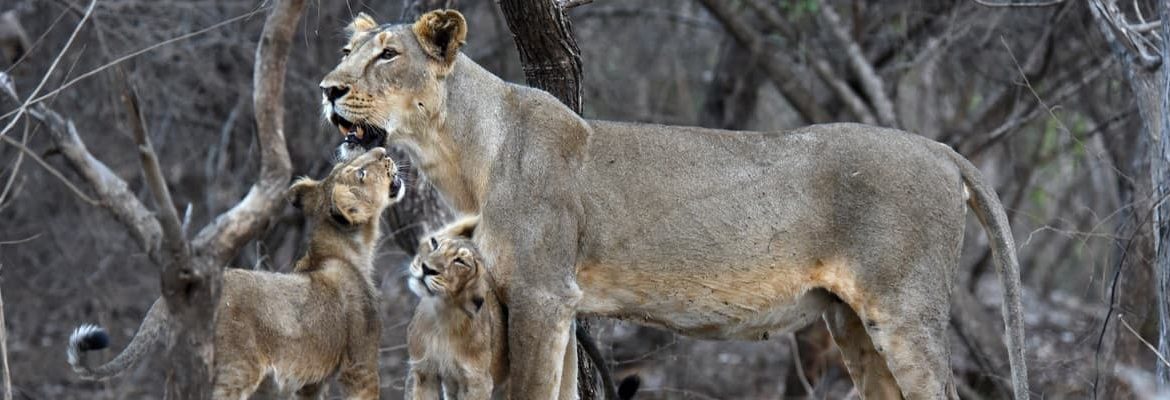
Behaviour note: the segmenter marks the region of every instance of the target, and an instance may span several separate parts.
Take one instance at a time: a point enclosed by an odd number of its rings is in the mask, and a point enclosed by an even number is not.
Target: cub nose
[[[339,85],[337,86],[322,86],[321,88],[325,97],[328,101],[332,102],[348,93],[350,89],[349,86]]]

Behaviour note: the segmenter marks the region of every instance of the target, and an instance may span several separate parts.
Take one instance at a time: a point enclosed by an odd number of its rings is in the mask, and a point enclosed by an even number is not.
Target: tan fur
[[[345,87],[348,94],[325,102],[326,116],[383,128],[389,141],[411,147],[422,170],[452,205],[465,213],[482,215],[475,242],[491,266],[500,300],[508,305],[511,393],[514,399],[547,399],[560,397],[564,363],[572,317],[578,313],[627,319],[710,338],[762,338],[826,318],[857,382],[875,389],[867,393],[898,393],[909,398],[956,398],[947,342],[950,290],[958,263],[967,205],[979,216],[990,238],[1005,288],[1004,315],[1016,399],[1028,398],[1018,271],[1009,224],[996,195],[970,163],[945,145],[906,132],[856,124],[826,124],[779,132],[732,132],[697,128],[583,120],[545,92],[506,83],[461,54],[445,75],[443,62],[428,56],[420,42],[429,41],[405,25],[380,27],[378,42],[357,35],[347,45],[366,57],[347,57],[322,80],[323,88]],[[372,56],[388,43],[404,51],[395,61],[379,63]],[[429,14],[421,19],[456,20],[446,12]]]
[[[377,399],[379,390],[378,351],[380,324],[377,312],[377,292],[372,282],[373,256],[379,237],[379,217],[383,210],[396,201],[402,193],[395,163],[387,157],[383,148],[376,148],[346,163],[337,165],[323,182],[302,177],[291,186],[289,196],[315,225],[306,255],[298,260],[293,273],[282,274],[233,268],[224,273],[221,298],[217,308],[215,386],[214,399],[246,399],[269,373],[285,392],[296,391],[301,398],[317,398],[326,379],[336,375],[349,399]],[[114,361],[97,368],[86,367],[83,360],[71,360],[72,368],[87,379],[103,379],[115,376],[136,362],[170,324],[164,301],[160,298],[151,310],[131,344]],[[71,347],[70,354],[80,353]]]
[[[408,340],[411,368],[407,380],[407,399],[438,400],[441,393],[446,393],[445,398],[467,400],[490,400],[494,388],[504,383],[507,377],[506,328],[502,307],[491,290],[491,281],[482,258],[465,230],[469,219],[464,219],[423,241],[410,267],[410,287],[421,299],[408,329]]]

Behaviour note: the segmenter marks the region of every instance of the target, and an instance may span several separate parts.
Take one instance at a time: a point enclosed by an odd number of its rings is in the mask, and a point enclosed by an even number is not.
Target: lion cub
[[[476,400],[489,399],[507,382],[508,362],[506,307],[498,301],[494,293],[496,288],[484,260],[472,239],[480,217],[474,216],[461,219],[443,228],[420,243],[418,252],[410,265],[409,288],[421,298],[408,329],[408,348],[411,369],[407,378],[406,398],[420,400],[456,399],[461,400]],[[620,388],[615,387],[610,371],[588,331],[578,326],[574,332],[601,376],[607,399],[631,399],[638,388],[640,380],[635,374],[622,381]]]
[[[379,224],[382,212],[402,197],[404,189],[396,167],[383,148],[375,148],[335,167],[323,182],[302,177],[289,188],[289,198],[314,224],[307,254],[297,262],[293,273],[229,269],[224,273],[215,329],[216,357],[214,399],[246,399],[269,373],[283,392],[296,391],[301,398],[317,398],[327,379],[336,374],[348,399],[377,399],[379,394],[378,347],[381,327],[377,310],[377,293],[372,280],[374,251],[380,237]],[[67,352],[69,364],[83,379],[100,380],[116,376],[137,362],[168,331],[171,317],[164,299],[157,299],[128,347],[110,362],[94,368],[85,365],[85,351],[104,348],[108,342],[104,329],[84,324],[71,335]]]
[[[484,265],[483,258],[470,238],[479,218],[469,217],[453,223],[420,244],[418,254],[410,265],[409,288],[421,299],[408,328],[408,348],[411,368],[407,380],[406,398],[420,400],[456,399],[463,400],[491,399],[494,387],[503,385],[507,374],[507,351],[506,322],[503,308],[494,294],[490,275]]]

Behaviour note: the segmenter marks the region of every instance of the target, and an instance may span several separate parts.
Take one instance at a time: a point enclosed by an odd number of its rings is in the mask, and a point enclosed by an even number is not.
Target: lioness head
[[[288,196],[293,205],[302,209],[309,218],[329,222],[340,228],[348,228],[377,222],[383,210],[403,197],[406,188],[398,174],[398,167],[382,147],[376,147],[346,162],[335,165],[328,177],[320,181],[305,177],[300,178],[290,187]]]
[[[349,41],[341,50],[342,57],[339,63],[321,82],[324,115],[338,130],[347,143],[369,148],[384,145],[388,136],[418,134],[440,116],[445,104],[445,79],[452,70],[468,30],[464,17],[455,10],[440,10],[426,13],[411,25],[379,25],[368,15],[361,13],[348,25]]]
[[[421,241],[417,255],[410,265],[409,287],[417,295],[423,298],[436,297],[459,307],[470,316],[474,316],[482,307],[488,290],[487,275],[483,259],[471,238],[478,218],[473,217],[464,219]]]

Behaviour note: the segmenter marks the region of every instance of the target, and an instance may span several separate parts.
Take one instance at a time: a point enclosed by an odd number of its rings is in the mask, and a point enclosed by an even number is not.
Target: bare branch
[[[291,176],[291,166],[283,129],[284,108],[283,103],[284,81],[291,41],[304,5],[305,0],[281,0],[266,19],[254,66],[254,80],[253,105],[257,126],[257,147],[260,151],[261,167],[258,179],[243,200],[234,207],[216,218],[212,223],[202,229],[193,241],[194,248],[222,263],[237,253],[240,247],[253,237],[265,226],[282,203],[286,188]]]
[[[845,27],[840,17],[833,9],[831,5],[827,4],[822,0],[818,8],[832,33],[843,45],[850,64],[857,76],[876,113],[878,121],[883,125],[891,127],[897,127],[898,123],[895,116],[893,103],[885,90],[882,79],[876,72],[861,50],[860,46],[854,41]]]
[[[750,26],[740,17],[734,13],[726,2],[718,0],[700,0],[701,4],[719,20],[726,30],[745,48],[759,54],[760,58],[759,65],[767,74],[785,98],[807,123],[819,123],[828,122],[832,119],[830,115],[816,100],[812,93],[800,85],[801,80],[788,66],[791,62],[786,62],[775,54],[762,51],[767,45],[762,35],[746,27]]]
[[[16,123],[26,111],[30,104],[35,103],[31,100],[36,97],[39,92],[44,86],[71,45],[86,22],[89,18],[96,4],[97,0],[91,0],[82,18],[75,27],[72,33],[62,49],[58,52],[57,56],[36,87],[29,95],[27,100],[23,102],[19,108],[15,111],[16,115],[3,129],[0,129],[0,136],[4,136]],[[6,113],[5,117],[9,116]]]
[[[158,248],[161,238],[161,228],[157,220],[149,210],[129,189],[128,185],[102,162],[91,155],[79,135],[73,121],[65,118],[41,104],[32,104],[28,110],[29,115],[45,124],[48,128],[52,141],[77,173],[81,175],[101,201],[87,200],[102,206],[114,214],[115,219],[126,226],[141,248],[149,254],[154,261],[158,261]],[[5,73],[0,73],[0,82],[6,82],[10,79]],[[6,94],[16,99],[15,91],[5,90]],[[36,153],[26,152],[31,155]]]
[[[163,234],[162,243],[168,250],[168,257],[181,256],[186,259],[187,253],[180,250],[179,246],[185,247],[186,243],[172,199],[159,165],[158,158],[154,150],[146,130],[145,121],[141,112],[139,100],[135,91],[126,78],[124,71],[119,70],[119,75],[123,85],[122,99],[128,110],[129,124],[133,132],[138,149],[143,172],[148,185],[155,199],[157,211]]]
[[[1064,0],[1053,0],[1032,2],[1022,1],[1014,1],[1010,0],[1007,2],[993,2],[985,0],[972,0],[981,5],[988,7],[1015,7],[1028,8],[1045,7],[1058,5],[1064,2]]]
[[[60,180],[69,189],[82,200],[87,203],[94,206],[101,205],[101,202],[90,197],[77,187],[67,178],[60,172],[49,164],[23,143],[17,141],[4,135],[0,139],[12,146],[17,148],[22,154],[26,154],[44,168],[52,175]]]
[[[1144,28],[1145,23],[1131,24],[1126,21],[1124,15],[1118,8],[1114,1],[1090,0],[1089,7],[1095,18],[1101,26],[1101,30],[1110,45],[1123,48],[1128,56],[1137,64],[1148,69],[1157,68],[1161,63],[1161,56],[1156,48],[1150,49],[1151,45],[1141,37],[1146,30],[1133,29],[1135,28]],[[1147,32],[1153,32],[1152,28]]]
[[[869,108],[869,107],[846,82],[841,79],[832,71],[832,67],[822,58],[810,58],[810,63],[817,74],[845,103],[860,122],[868,124],[876,124],[878,120]]]
[[[592,3],[594,0],[558,0],[557,2],[558,6],[564,9],[567,9]]]
[[[119,57],[96,68],[80,75],[68,81],[55,89],[35,98],[30,96],[31,100],[27,101],[27,105],[36,104],[53,96],[81,81],[128,60],[161,47],[215,30],[250,17],[268,9],[266,8],[259,8],[254,10],[196,31],[185,34],[159,42]],[[22,111],[23,107],[8,112],[0,116],[0,120]]]

